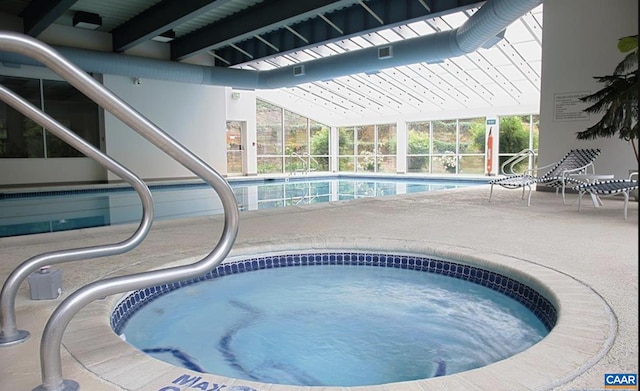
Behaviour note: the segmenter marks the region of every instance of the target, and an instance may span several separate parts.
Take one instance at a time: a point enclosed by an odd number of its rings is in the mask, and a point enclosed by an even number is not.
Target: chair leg
[[[526,186],[530,189],[529,190],[528,195],[527,206],[530,206],[531,197],[532,187],[529,185]],[[524,186],[523,188],[523,195],[524,193]]]
[[[494,184],[491,184],[490,192],[489,201],[490,203],[491,201],[493,190]]]
[[[627,220],[627,210],[629,198],[629,194],[628,190],[622,192],[625,198],[624,205],[624,219]]]
[[[578,210],[580,213],[581,209],[581,204],[582,196],[584,195],[584,191],[580,190],[578,194]]]

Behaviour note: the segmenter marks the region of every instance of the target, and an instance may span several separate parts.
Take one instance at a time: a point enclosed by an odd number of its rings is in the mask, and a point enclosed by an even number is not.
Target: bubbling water
[[[541,340],[548,332],[543,323],[521,303],[486,287],[471,282],[437,274],[389,267],[320,265],[266,269],[224,276],[177,289],[147,304],[128,320],[122,331],[129,343],[159,359],[195,370],[241,379],[269,383],[312,386],[353,386],[381,384],[434,377],[478,368],[506,358],[524,350]]]

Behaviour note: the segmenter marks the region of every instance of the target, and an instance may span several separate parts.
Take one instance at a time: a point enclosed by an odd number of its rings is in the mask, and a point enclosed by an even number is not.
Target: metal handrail
[[[531,149],[524,149],[515,155],[505,161],[501,166],[500,171],[502,174],[509,175],[518,174],[513,172],[514,166],[524,160],[529,158],[530,156],[535,158],[535,151]],[[509,173],[504,169],[509,165]]]
[[[306,172],[310,171],[309,170],[307,162],[303,157],[296,152],[292,152],[290,156],[295,157],[296,157],[301,161],[303,162],[304,170]],[[293,174],[293,169],[292,172]]]
[[[294,152],[290,155],[297,157],[304,163],[305,170],[308,174],[311,170],[311,166],[310,162],[307,161],[303,158],[309,158],[309,160],[314,162],[318,167],[319,163],[314,157],[307,153],[305,153],[301,155],[296,152]]]
[[[28,56],[42,63],[160,149],[211,185],[220,198],[224,212],[224,226],[220,239],[212,251],[202,259],[192,264],[107,279],[91,283],[77,290],[60,303],[49,319],[44,330],[40,347],[41,370],[43,383],[35,390],[52,391],[65,391],[76,390],[80,387],[75,381],[62,379],[61,357],[60,352],[63,333],[73,316],[83,307],[96,299],[114,294],[195,277],[204,274],[217,266],[229,253],[237,236],[239,223],[239,213],[234,193],[226,180],[216,171],[178,142],[76,66],[67,60],[49,46],[26,35],[8,32],[0,32],[0,48]]]
[[[308,156],[311,161],[313,161],[316,165],[317,168],[319,166],[319,162],[312,156],[308,154],[305,156]],[[308,170],[311,171],[311,165],[309,164]]]
[[[30,274],[43,266],[78,260],[102,257],[119,254],[129,251],[141,243],[147,235],[152,225],[154,210],[152,195],[147,185],[137,176],[129,170],[87,142],[21,97],[0,84],[0,100],[4,101],[27,117],[33,120],[66,142],[85,155],[92,158],[131,185],[139,195],[142,203],[142,218],[137,230],[127,239],[117,243],[49,252],[37,255],[23,262],[10,274],[3,286],[0,296],[0,347],[10,346],[25,341],[29,336],[29,332],[25,330],[18,330],[16,325],[15,306],[15,301],[19,287]]]

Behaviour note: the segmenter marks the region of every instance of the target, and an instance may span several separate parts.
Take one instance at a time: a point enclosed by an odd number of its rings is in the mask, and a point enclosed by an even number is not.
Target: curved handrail
[[[31,273],[44,266],[77,260],[102,257],[119,254],[129,251],[139,245],[147,235],[151,227],[154,213],[154,206],[151,192],[145,183],[132,172],[87,142],[21,97],[0,84],[0,100],[4,101],[54,134],[85,155],[92,158],[131,185],[139,195],[142,203],[142,216],[140,224],[134,233],[126,240],[116,243],[49,252],[32,257],[19,265],[9,276],[5,282],[0,293],[0,347],[11,346],[25,341],[29,336],[29,332],[25,330],[18,330],[16,325],[15,304],[18,289],[22,283]]]
[[[296,152],[292,152],[291,156],[296,157],[302,161],[303,161],[304,166],[307,173],[311,171],[311,166],[310,162],[308,162],[303,158],[309,158],[309,160],[314,162],[316,165],[316,167],[319,166],[319,162],[314,157],[307,153],[305,153],[301,155]]]
[[[79,68],[67,60],[50,47],[30,37],[16,33],[0,32],[0,47],[38,60],[160,149],[211,185],[220,197],[224,212],[224,226],[220,239],[212,251],[202,259],[192,264],[97,281],[77,290],[61,303],[52,314],[45,327],[40,347],[42,378],[43,384],[36,389],[51,391],[58,391],[77,388],[77,383],[62,378],[60,351],[63,333],[71,319],[81,308],[92,301],[104,296],[155,285],[168,283],[198,276],[216,267],[230,251],[237,235],[239,222],[239,212],[234,194],[230,186],[221,175],[199,158]]]
[[[505,161],[501,166],[500,170],[502,174],[509,175],[518,174],[513,172],[514,166],[524,160],[529,158],[530,156],[535,158],[535,151],[531,149],[524,149],[515,155]],[[509,165],[509,173],[504,169]]]
[[[309,170],[307,163],[308,162],[304,160],[303,157],[296,152],[292,152],[290,156],[295,157],[297,157],[303,164],[304,170],[308,172]]]

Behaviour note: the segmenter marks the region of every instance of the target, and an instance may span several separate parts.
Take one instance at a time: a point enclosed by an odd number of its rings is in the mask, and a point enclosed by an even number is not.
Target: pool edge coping
[[[442,377],[399,383],[371,386],[322,388],[340,390],[354,389],[372,391],[387,391],[401,385],[406,388],[410,383],[424,390],[438,389],[444,386],[452,390],[465,390],[481,381],[493,381],[510,389],[525,389],[548,390],[571,381],[599,361],[611,347],[616,334],[617,322],[609,305],[592,289],[569,275],[529,261],[493,252],[479,251],[472,248],[434,243],[397,240],[372,240],[367,238],[341,239],[321,237],[296,238],[296,243],[285,241],[252,242],[237,244],[223,263],[256,256],[316,251],[321,252],[341,251],[387,253],[397,255],[433,256],[490,270],[523,282],[546,296],[557,307],[558,317],[556,325],[544,339],[530,348],[507,359],[476,369]],[[308,389],[308,387],[270,385],[206,374],[202,374],[168,364],[145,355],[122,341],[112,330],[109,322],[112,309],[129,293],[124,293],[93,303],[79,313],[72,321],[63,340],[64,346],[84,368],[100,379],[127,389],[158,391],[186,374],[230,386],[235,384],[255,387],[259,390],[288,391]],[[121,369],[133,366],[144,366],[144,372],[158,375],[142,379],[138,371],[127,376]],[[167,263],[157,269],[194,262],[199,257],[190,257]],[[105,349],[109,349],[110,359],[105,359]],[[93,347],[87,346],[88,339],[95,343]]]

